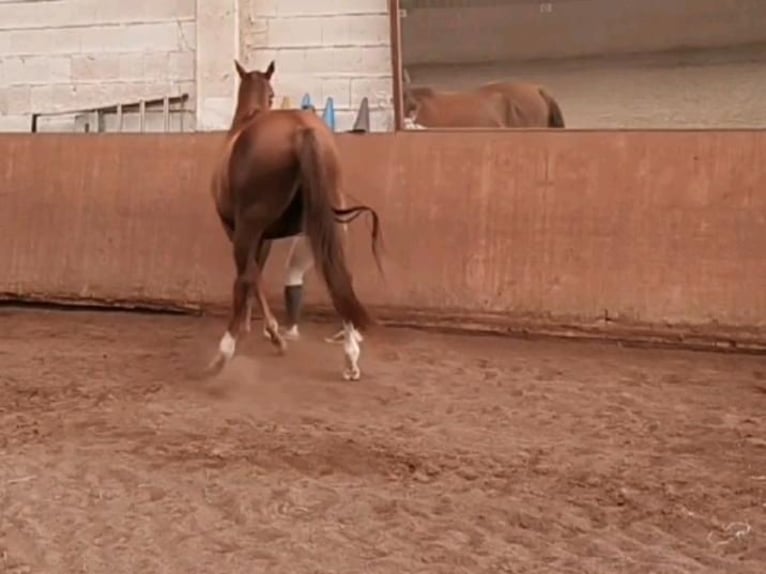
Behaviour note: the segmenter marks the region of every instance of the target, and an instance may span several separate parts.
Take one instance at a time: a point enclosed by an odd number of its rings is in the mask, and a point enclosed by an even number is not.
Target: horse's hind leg
[[[325,337],[325,342],[332,343],[344,342],[344,346],[347,339],[347,329],[345,323],[340,329],[330,336]],[[340,226],[343,232],[343,240],[348,242],[348,223],[339,223]],[[362,334],[354,329],[359,344],[363,341]],[[345,208],[346,203],[342,195],[339,204],[339,208]]]
[[[218,354],[209,367],[212,370],[219,370],[234,356],[239,335],[248,312],[248,300],[251,296],[254,285],[260,289],[260,274],[256,260],[255,251],[259,245],[256,235],[244,225],[238,225],[233,237],[233,249],[236,271],[236,275],[232,290],[232,305],[227,329],[219,344]]]
[[[351,322],[344,322],[342,331],[343,335],[343,344],[345,360],[345,368],[343,374],[344,380],[359,380],[361,376],[361,372],[358,363],[361,353],[361,345],[362,337]]]
[[[260,270],[255,270],[254,284],[255,294],[261,308],[264,318],[264,332],[270,340],[274,346],[278,348],[281,353],[286,352],[286,342],[279,332],[278,323],[269,306],[264,292]]]
[[[211,364],[209,369],[220,370],[235,354],[237,341],[241,327],[247,311],[246,307],[250,289],[248,273],[248,266],[252,249],[248,234],[243,232],[240,227],[232,237],[236,274],[232,289],[232,301],[229,322],[225,333],[219,343],[218,354]]]
[[[253,302],[254,295],[251,289],[248,293],[246,300],[246,305],[244,325],[244,329],[246,333],[250,333],[251,329],[252,314]]]
[[[263,270],[269,255],[272,242],[269,240],[263,240],[258,249],[256,256],[256,264],[259,270]],[[249,333],[251,331],[252,311],[255,294],[253,289],[251,289],[248,294],[245,321],[245,331]]]

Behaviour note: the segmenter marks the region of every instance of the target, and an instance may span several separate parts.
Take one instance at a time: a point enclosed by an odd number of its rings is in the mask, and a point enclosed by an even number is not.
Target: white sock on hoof
[[[360,370],[358,366],[358,361],[361,353],[361,349],[359,343],[360,334],[356,330],[350,323],[346,323],[343,328],[344,334],[344,338],[343,345],[346,362],[346,369],[344,372],[344,378],[347,380],[358,380],[360,377]]]
[[[228,360],[232,358],[235,352],[236,346],[236,339],[227,331],[222,338],[219,344],[219,350],[222,355]]]

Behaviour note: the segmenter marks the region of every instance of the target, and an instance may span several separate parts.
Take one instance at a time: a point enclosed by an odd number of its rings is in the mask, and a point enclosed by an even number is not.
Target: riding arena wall
[[[351,264],[360,296],[382,319],[400,324],[685,342],[689,344],[759,347],[766,343],[766,170],[766,131],[564,131],[441,132],[433,131],[359,135],[339,134],[348,195],[379,211],[384,233],[384,276],[379,275],[370,253],[369,227],[359,218],[348,233]],[[223,135],[217,132],[189,134],[0,134],[0,230],[0,294],[6,299],[225,312],[229,305],[233,268],[229,246],[214,212],[209,192],[210,175]],[[272,252],[266,271],[268,289],[275,307],[281,308],[281,289],[287,244],[280,242]],[[308,278],[308,300],[314,312],[326,311],[327,298],[313,271]]]

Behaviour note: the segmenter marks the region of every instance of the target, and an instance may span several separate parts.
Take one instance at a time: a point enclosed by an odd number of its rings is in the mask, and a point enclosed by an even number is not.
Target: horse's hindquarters
[[[264,239],[270,240],[291,237],[303,233],[304,205],[304,199],[300,187],[283,214],[271,224],[267,227],[264,233]]]

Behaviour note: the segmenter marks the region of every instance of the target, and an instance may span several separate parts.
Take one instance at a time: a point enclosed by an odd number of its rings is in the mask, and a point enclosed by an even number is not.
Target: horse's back
[[[316,114],[309,110],[271,110],[262,113],[255,117],[246,127],[242,134],[241,138],[246,145],[252,148],[253,153],[258,156],[257,161],[265,163],[279,163],[295,156],[295,144],[302,132],[308,129],[314,130],[319,140],[324,144],[335,145],[331,138],[326,138],[325,131],[332,135],[328,128]]]
[[[509,113],[508,123],[510,127],[546,127],[549,122],[549,109],[548,104],[542,94],[542,86],[534,83],[520,82],[506,82],[496,81],[479,86],[478,91],[488,94],[501,94],[507,102]]]
[[[415,120],[420,125],[433,128],[490,128],[544,126],[548,124],[548,106],[540,91],[541,87],[534,84],[505,82],[498,81],[482,85],[470,90],[450,92],[438,92],[428,88],[413,89],[412,95],[417,104]]]
[[[416,119],[417,123],[426,127],[436,128],[445,127],[502,127],[505,119],[505,103],[502,95],[493,93],[482,94],[477,92],[433,92],[420,98]]]
[[[228,173],[230,185],[230,195],[238,197],[238,204],[247,204],[266,194],[280,196],[291,191],[294,186],[295,176],[298,165],[298,157],[296,147],[296,135],[306,121],[301,110],[270,110],[259,113],[250,119],[233,138],[237,138],[231,143],[231,153],[228,159]]]
[[[525,82],[494,81],[482,85],[476,88],[463,91],[445,92],[436,91],[429,87],[408,88],[415,120],[421,126],[435,128],[465,127],[484,128],[519,127],[547,127],[564,123],[557,106],[555,115],[550,108],[556,104],[552,97],[547,94],[541,85]]]
[[[247,172],[250,179],[260,176],[264,178],[274,178],[281,173],[286,174],[294,172],[298,167],[301,137],[305,130],[312,130],[323,149],[329,149],[331,154],[337,155],[337,148],[332,134],[322,120],[313,112],[306,110],[270,110],[253,117],[239,134],[237,141],[233,144],[229,167],[233,171]]]

